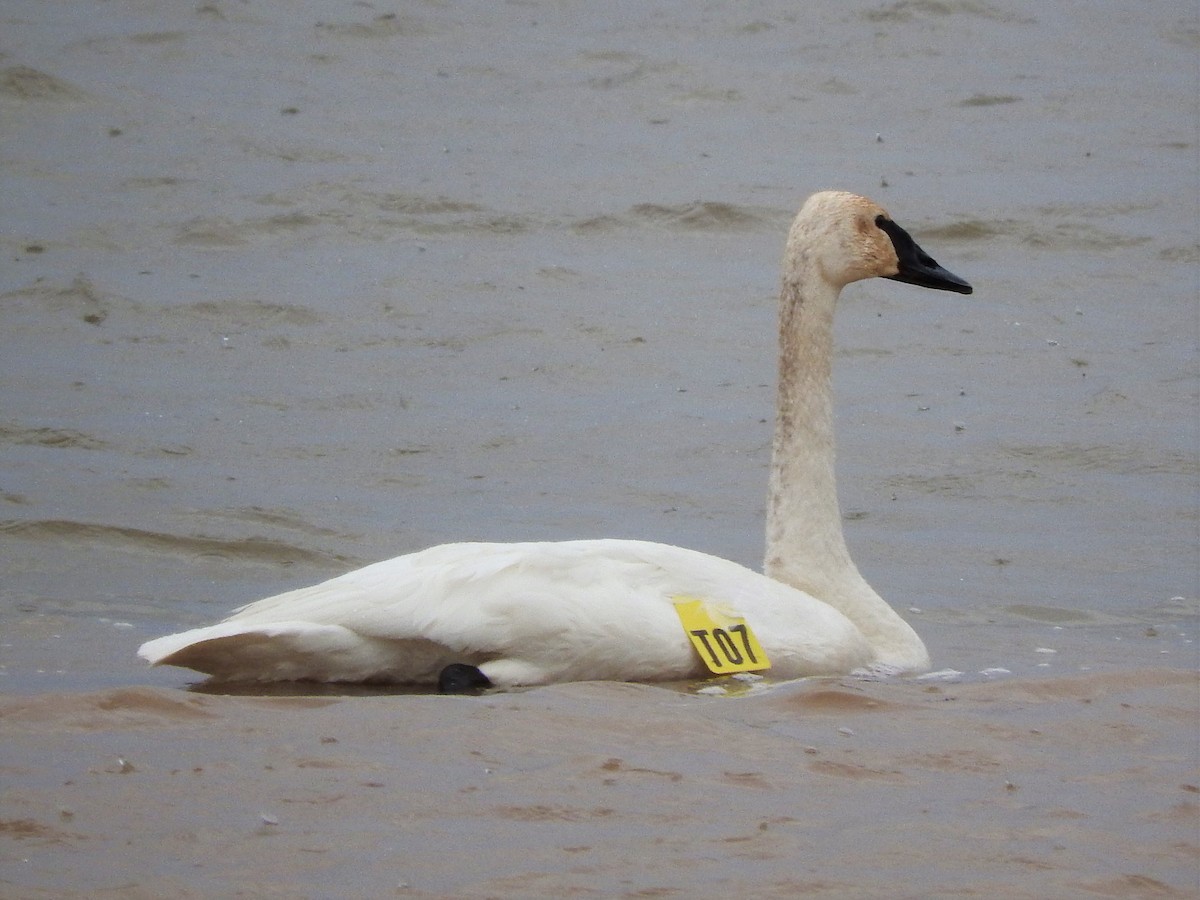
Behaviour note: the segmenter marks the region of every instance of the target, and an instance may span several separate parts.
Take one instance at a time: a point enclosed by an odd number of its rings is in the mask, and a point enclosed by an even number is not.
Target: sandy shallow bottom
[[[584,682],[482,697],[382,696],[237,697],[142,688],[0,699],[0,763],[7,787],[0,802],[0,892],[6,897],[428,897],[1069,897],[1195,897],[1200,827],[1200,785],[1195,742],[1197,676],[1189,671],[1145,671],[979,684],[875,683],[847,678],[795,681],[741,696],[710,697],[654,686]]]

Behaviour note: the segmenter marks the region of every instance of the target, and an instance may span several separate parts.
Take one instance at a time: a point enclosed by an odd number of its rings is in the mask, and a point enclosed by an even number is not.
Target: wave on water
[[[0,424],[0,444],[34,445],[55,448],[92,450],[103,449],[108,445],[104,441],[77,430],[45,427],[24,427],[13,425]]]
[[[1091,250],[1141,246],[1152,239],[1144,235],[1121,234],[1096,227],[1076,220],[1046,221],[1025,221],[1017,219],[1000,219],[982,220],[970,218],[953,222],[916,229],[922,242],[942,243],[1010,238],[1030,247],[1049,250]]]
[[[583,219],[572,226],[574,231],[583,233],[612,231],[644,227],[652,227],[689,232],[740,232],[762,230],[777,230],[785,226],[793,214],[781,209],[707,201],[697,201],[691,203],[676,205],[649,203],[636,204],[624,214],[599,216]]]
[[[18,65],[0,69],[0,96],[9,100],[24,102],[76,103],[85,101],[90,97],[84,90],[68,82],[31,67]]]
[[[1004,453],[1014,458],[1052,465],[1076,471],[1096,471],[1120,474],[1170,474],[1194,477],[1200,473],[1200,464],[1194,456],[1187,453],[1164,450],[1153,452],[1141,447],[1065,443],[1056,445],[1009,445],[1002,448]]]
[[[90,523],[67,520],[0,521],[0,535],[37,541],[59,541],[100,545],[125,550],[172,554],[191,559],[200,558],[229,560],[276,565],[285,565],[301,563],[321,566],[355,564],[355,560],[335,554],[312,550],[268,538],[254,537],[228,539],[191,535],[180,535],[98,523]]]

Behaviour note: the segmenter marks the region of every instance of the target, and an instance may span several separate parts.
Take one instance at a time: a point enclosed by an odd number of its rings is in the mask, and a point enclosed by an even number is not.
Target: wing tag
[[[680,596],[675,598],[674,605],[684,630],[706,666],[714,674],[761,671],[771,668],[769,660],[744,618],[732,611],[696,598]]]

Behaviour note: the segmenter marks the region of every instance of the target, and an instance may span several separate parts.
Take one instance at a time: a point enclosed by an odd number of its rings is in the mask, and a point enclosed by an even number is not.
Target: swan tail
[[[333,682],[402,683],[411,684],[436,683],[439,671],[452,662],[477,662],[468,656],[423,639],[398,640],[367,637],[342,626],[295,622],[249,624],[232,621],[152,640],[142,645],[137,654],[153,665],[169,665],[196,670],[222,682],[308,681]]]

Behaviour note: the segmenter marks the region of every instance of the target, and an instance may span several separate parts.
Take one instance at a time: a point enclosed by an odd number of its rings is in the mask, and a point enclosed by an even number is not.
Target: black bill
[[[970,295],[974,290],[970,284],[942,267],[918,245],[902,227],[881,215],[876,218],[876,225],[890,237],[899,261],[899,272],[887,278],[931,289],[951,291]]]

